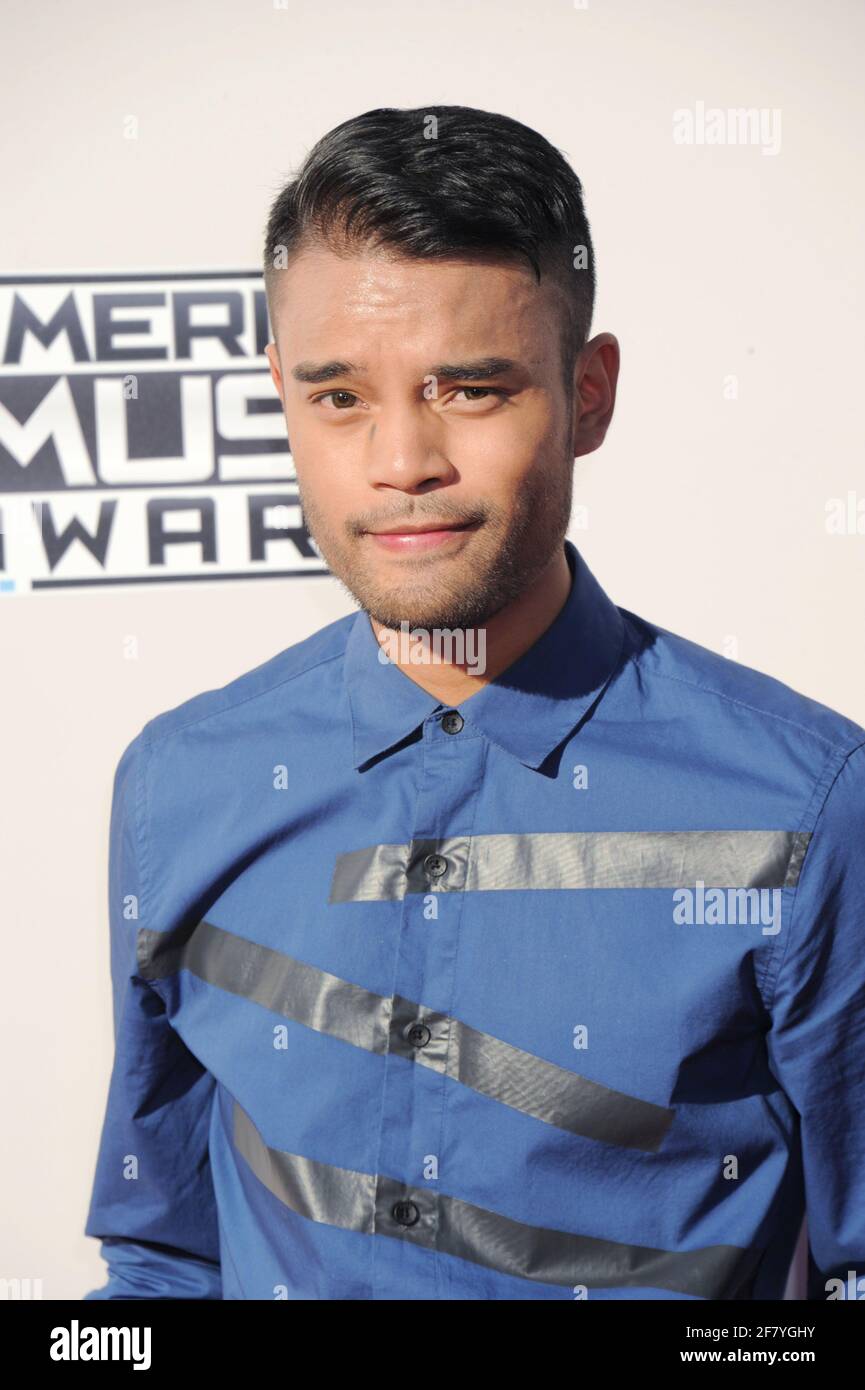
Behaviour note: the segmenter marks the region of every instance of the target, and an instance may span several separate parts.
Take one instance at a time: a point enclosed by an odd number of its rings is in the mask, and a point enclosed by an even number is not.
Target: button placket
[[[474,804],[482,783],[484,741],[468,729],[458,742],[443,729],[439,715],[428,719],[419,751],[412,833],[403,863],[404,888],[387,1044],[377,1163],[375,1230],[398,1240],[385,1242],[373,1257],[373,1297],[398,1298],[409,1267],[415,1280],[427,1280],[431,1297],[442,1297],[448,1276],[435,1257],[439,1212],[440,1167],[446,1146],[444,1115],[447,1099],[447,1062],[451,1039],[449,1007],[454,995],[459,932],[470,851]],[[407,1248],[419,1246],[429,1253],[421,1262]],[[442,1000],[439,1010],[426,1004],[426,999]],[[447,833],[456,820],[461,834]],[[393,1250],[394,1245],[406,1247],[403,1256]]]

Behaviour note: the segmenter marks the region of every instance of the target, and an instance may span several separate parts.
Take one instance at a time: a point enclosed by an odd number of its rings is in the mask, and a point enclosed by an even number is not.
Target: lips
[[[376,547],[382,550],[405,555],[418,554],[441,547],[456,547],[461,544],[460,537],[475,530],[478,523],[467,522],[465,523],[425,523],[423,529],[412,529],[385,531],[371,531],[367,533]]]
[[[379,535],[412,535],[451,530],[464,530],[475,524],[471,522],[454,523],[442,521],[438,522],[424,523],[418,526],[407,524],[384,529],[370,531],[370,534]]]

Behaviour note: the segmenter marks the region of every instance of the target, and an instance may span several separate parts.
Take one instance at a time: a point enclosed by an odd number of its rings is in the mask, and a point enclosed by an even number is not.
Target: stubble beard
[[[393,574],[383,579],[370,549],[376,544],[369,536],[350,534],[343,540],[334,534],[315,505],[310,504],[298,482],[305,523],[328,567],[350,598],[378,623],[397,632],[405,622],[409,629],[478,629],[529,588],[553,560],[562,544],[570,521],[573,489],[573,460],[563,460],[554,474],[547,468],[539,468],[537,486],[524,488],[515,511],[508,516],[486,503],[477,509],[485,519],[466,544],[464,551],[449,560],[421,556],[404,558],[393,565]]]

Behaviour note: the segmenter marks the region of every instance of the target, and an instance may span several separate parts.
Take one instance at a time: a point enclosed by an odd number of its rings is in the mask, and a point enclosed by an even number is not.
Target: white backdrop
[[[861,400],[863,39],[865,13],[857,0],[654,0],[531,0],[363,0],[287,0],[155,0],[149,4],[6,0],[0,18],[5,61],[0,93],[6,214],[0,222],[0,273],[254,268],[270,200],[313,142],[335,123],[375,106],[459,103],[504,112],[539,129],[569,157],[582,180],[597,255],[599,292],[594,331],[612,330],[623,345],[617,412],[604,448],[577,463],[575,502],[587,507],[588,528],[571,533],[605,588],[620,605],[783,680],[865,724],[865,533]],[[112,774],[122,748],[150,716],[257,664],[351,608],[330,577],[0,595],[3,664],[2,831],[4,954],[0,1016],[6,1142],[2,1156],[2,1277],[41,1278],[44,1298],[77,1297],[103,1281],[97,1245],[82,1235],[112,1054],[106,899],[108,809]],[[775,134],[749,143],[676,144],[674,112],[755,107]],[[839,535],[826,529],[835,498],[854,523]]]

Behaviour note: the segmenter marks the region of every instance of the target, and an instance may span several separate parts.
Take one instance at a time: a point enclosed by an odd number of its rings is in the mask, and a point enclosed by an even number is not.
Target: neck
[[[486,648],[483,672],[471,670],[472,662],[422,662],[416,664],[403,660],[400,641],[388,643],[387,649],[394,664],[419,686],[447,705],[459,705],[496,678],[532,646],[553,623],[568,599],[572,577],[565,550],[562,545],[545,569],[527,590],[498,612],[483,626]],[[379,643],[393,636],[392,630],[370,617],[370,622]]]

